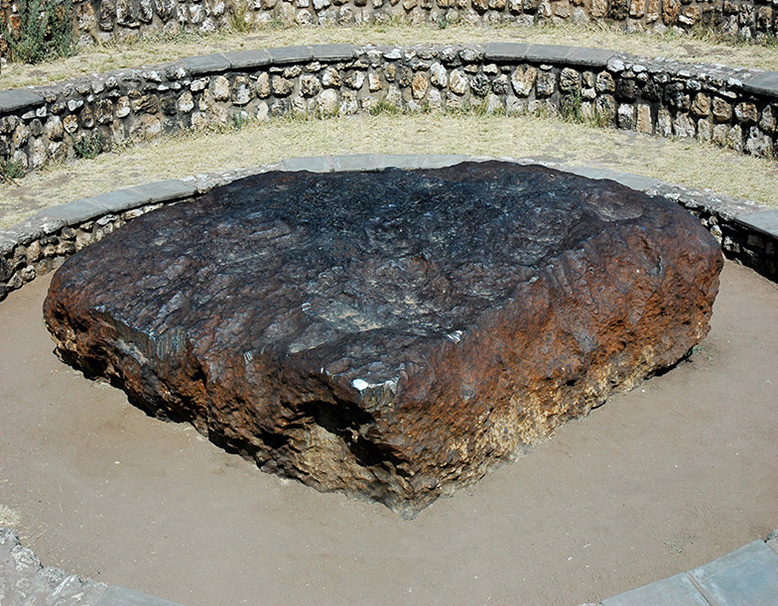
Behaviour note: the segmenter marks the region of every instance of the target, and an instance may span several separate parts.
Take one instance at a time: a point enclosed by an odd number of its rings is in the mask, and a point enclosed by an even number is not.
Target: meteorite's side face
[[[722,261],[715,240],[684,210],[610,182],[599,182],[542,168],[491,162],[428,171],[330,174],[272,173],[245,179],[214,191],[197,202],[168,207],[142,217],[67,261],[54,278],[45,305],[45,319],[62,355],[90,373],[115,379],[141,406],[159,417],[189,421],[219,444],[254,458],[263,469],[295,477],[322,490],[342,489],[377,500],[411,515],[443,492],[480,477],[492,462],[508,457],[542,437],[567,418],[587,413],[615,390],[625,390],[655,371],[675,363],[706,334]]]

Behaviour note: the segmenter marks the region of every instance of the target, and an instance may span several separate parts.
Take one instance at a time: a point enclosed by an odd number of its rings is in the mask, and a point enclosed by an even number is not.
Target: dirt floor
[[[41,319],[41,305],[49,279],[42,278],[9,296],[0,306],[0,505],[19,518],[16,529],[44,562],[105,582],[125,586],[192,606],[232,604],[575,604],[595,601],[696,566],[767,534],[778,521],[778,287],[742,267],[726,264],[710,335],[689,361],[624,396],[613,398],[586,419],[569,423],[552,438],[515,463],[500,468],[471,489],[437,502],[409,523],[383,507],[317,491],[259,472],[252,464],[219,450],[188,427],[153,420],[128,404],[122,392],[89,380],[58,361]]]

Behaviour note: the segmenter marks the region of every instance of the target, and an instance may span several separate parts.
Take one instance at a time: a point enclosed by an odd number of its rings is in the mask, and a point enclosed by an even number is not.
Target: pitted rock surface
[[[244,179],[215,190],[198,201],[153,211],[69,259],[54,277],[45,305],[45,319],[63,357],[93,375],[113,379],[143,408],[161,418],[188,421],[217,444],[255,460],[262,469],[298,479],[321,490],[342,490],[381,502],[410,517],[438,496],[481,477],[493,463],[516,456],[568,418],[584,415],[614,392],[628,390],[646,377],[677,362],[706,335],[722,262],[717,243],[691,215],[669,202],[652,198],[609,181],[597,181],[540,167],[488,161],[435,170],[340,173],[270,173]]]

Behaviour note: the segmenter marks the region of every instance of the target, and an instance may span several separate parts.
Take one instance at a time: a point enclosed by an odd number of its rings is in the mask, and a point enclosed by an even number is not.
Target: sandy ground
[[[128,404],[121,391],[90,381],[57,360],[41,319],[41,305],[49,279],[42,278],[0,303],[0,504],[19,514],[18,530],[46,564],[190,605],[263,604],[573,604],[598,600],[701,564],[768,533],[778,520],[778,288],[744,268],[727,263],[710,335],[690,360],[624,396],[614,398],[585,419],[569,423],[525,458],[499,469],[471,489],[437,502],[409,523],[381,506],[323,493],[259,472],[252,464],[217,449],[189,427],[155,421]]]

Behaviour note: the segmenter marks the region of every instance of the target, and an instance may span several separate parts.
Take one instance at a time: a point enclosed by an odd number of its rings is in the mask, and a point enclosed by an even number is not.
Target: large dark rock
[[[480,478],[491,465],[524,450],[568,418],[584,415],[613,392],[627,390],[646,377],[677,362],[706,334],[722,261],[716,241],[684,210],[611,182],[598,182],[548,169],[491,162],[430,171],[328,174],[271,173],[242,180],[214,191],[197,202],[168,207],[142,217],[68,260],[52,281],[44,316],[62,355],[90,373],[116,380],[141,407],[158,417],[188,421],[219,445],[253,458],[262,469],[297,478],[321,490],[342,490],[378,500],[408,516],[457,486]]]

